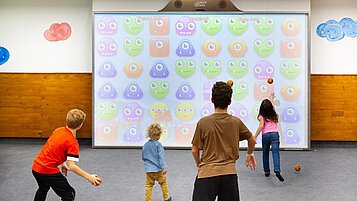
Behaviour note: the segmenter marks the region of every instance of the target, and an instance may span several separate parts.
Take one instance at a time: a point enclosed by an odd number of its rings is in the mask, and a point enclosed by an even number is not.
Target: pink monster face
[[[301,41],[296,39],[285,39],[287,40],[283,40],[282,39],[280,48],[281,50],[281,56],[284,58],[300,58],[302,53]]]
[[[139,104],[135,102],[131,102],[124,107],[123,112],[124,119],[128,121],[142,121],[144,117],[144,111],[142,107]]]
[[[112,143],[114,144],[117,142],[118,138],[118,126],[115,124],[99,124],[97,128],[96,137],[97,137],[96,139],[99,143],[108,144]]]
[[[268,84],[267,82],[261,81],[263,82],[255,82],[254,85],[254,97],[256,101],[262,101],[264,99],[269,98],[269,97],[274,91],[274,85],[272,84]]]
[[[97,52],[99,55],[107,57],[114,56],[117,54],[117,47],[118,47],[116,42],[111,38],[103,38],[97,45]]]
[[[254,70],[254,76],[256,79],[265,80],[269,78],[273,78],[274,76],[274,72],[275,70],[273,66],[269,61],[265,60],[261,60],[255,65]]]
[[[174,133],[174,139],[177,144],[188,145],[189,145],[192,139],[195,127],[195,125],[189,124],[179,124],[177,125],[176,125]]]
[[[195,21],[194,23],[194,18],[188,17],[181,17],[177,22],[175,26],[176,27],[176,31],[177,35],[184,36],[188,36],[193,35],[195,34],[196,26]]]
[[[169,56],[169,40],[166,38],[151,38],[150,41],[150,56],[155,57],[165,57]]]
[[[169,18],[164,16],[158,16],[156,17],[151,17],[150,20],[150,34],[153,35],[168,35],[169,33]]]
[[[117,33],[118,29],[118,25],[114,18],[113,18],[109,16],[106,16],[102,18],[98,21],[96,28],[97,26],[97,31],[99,34],[106,35],[112,35]]]
[[[239,103],[234,103],[230,105],[228,109],[228,113],[239,118],[243,121],[244,121],[244,122],[248,120],[248,112],[247,108],[243,105]]]

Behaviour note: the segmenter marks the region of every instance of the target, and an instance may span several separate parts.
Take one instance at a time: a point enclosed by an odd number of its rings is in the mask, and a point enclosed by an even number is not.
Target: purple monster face
[[[181,17],[177,22],[175,26],[176,27],[176,31],[177,35],[184,36],[189,36],[195,34],[196,26],[195,21],[194,23],[194,18],[188,17],[184,16],[186,17]]]
[[[209,101],[211,100],[211,90],[213,86],[213,82],[204,82],[203,85],[203,96],[204,100]]]
[[[112,35],[116,33],[117,33],[118,29],[118,25],[114,18],[113,18],[109,16],[105,16],[98,21],[97,26],[97,30],[99,34],[106,35]]]
[[[274,68],[272,64],[269,61],[265,60],[261,60],[255,65],[254,70],[254,75],[256,79],[265,80],[269,78],[273,78],[274,76]]]
[[[284,133],[284,137],[283,137],[285,145],[286,144],[299,144],[300,142],[300,137],[297,132],[293,127],[289,127],[285,129],[283,133]]]
[[[182,57],[191,57],[195,55],[195,50],[193,46],[188,39],[183,39],[185,40],[182,40],[176,50],[176,52],[177,56]]]
[[[141,99],[143,96],[143,92],[139,86],[136,82],[131,82],[126,88],[123,94],[124,98],[129,99]]]
[[[140,130],[135,126],[132,126],[128,128],[125,132],[123,136],[124,141],[129,142],[140,142],[142,141],[144,137]]]
[[[281,117],[283,122],[293,122],[291,123],[299,122],[300,120],[300,116],[297,109],[293,106],[289,105],[288,106],[284,108],[282,115],[282,117]]]
[[[116,98],[117,94],[116,90],[115,89],[112,85],[111,83],[104,83],[100,88],[98,92],[98,97],[102,99],[112,99]]]
[[[179,87],[176,93],[177,100],[178,99],[182,100],[186,100],[193,99],[195,96],[195,94],[192,88],[188,82],[183,82]]]
[[[117,53],[117,48],[118,46],[116,42],[111,38],[103,38],[97,45],[97,53],[102,56],[108,57],[111,56],[115,56]]]
[[[248,111],[245,106],[239,103],[233,103],[233,104],[229,106],[228,111],[228,113],[239,118],[244,121],[247,121],[248,119]]]
[[[165,64],[162,60],[159,60],[155,62],[152,67],[150,71],[150,76],[154,78],[165,78],[169,76],[169,72]]]
[[[98,75],[101,77],[115,77],[117,74],[117,72],[113,63],[109,61],[105,61],[105,62],[101,64],[98,70]]]
[[[209,103],[205,105],[201,110],[201,117],[209,116],[209,115],[213,114],[214,110],[214,105],[213,103]]]
[[[135,102],[131,102],[124,107],[123,112],[124,119],[127,121],[142,121],[144,116],[144,111],[142,107],[137,103]]]

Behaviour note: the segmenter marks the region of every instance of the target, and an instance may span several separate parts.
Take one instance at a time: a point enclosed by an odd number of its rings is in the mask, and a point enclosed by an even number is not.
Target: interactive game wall
[[[232,103],[228,109],[229,113],[241,119],[254,134],[258,124],[257,115],[260,103],[264,99],[275,93],[274,103],[280,119],[281,148],[292,149],[309,149],[308,103],[309,87],[307,20],[307,14],[252,14],[208,12],[176,13],[154,12],[130,13],[94,13],[93,76],[93,147],[141,147],[146,141],[146,129],[150,123],[159,122],[163,129],[163,134],[160,140],[165,147],[190,147],[196,124],[199,119],[214,112],[214,107],[210,100],[212,85],[217,81],[226,81],[230,79],[234,81]],[[257,142],[257,147],[261,147],[261,134]],[[267,78],[273,78],[274,82],[269,84]],[[239,146],[248,146],[244,140]]]

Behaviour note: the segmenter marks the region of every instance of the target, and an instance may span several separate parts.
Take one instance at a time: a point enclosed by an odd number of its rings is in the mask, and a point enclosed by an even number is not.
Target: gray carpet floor
[[[248,170],[244,164],[245,152],[241,151],[243,157],[237,163],[241,201],[318,201],[357,201],[357,148],[349,146],[331,146],[315,146],[309,151],[281,151],[281,167],[285,182],[281,182],[273,175],[267,178],[263,174],[262,170],[261,151],[256,151],[257,167],[255,171]],[[92,149],[88,143],[81,144],[79,166],[90,173],[95,173],[103,179],[102,185],[97,187],[90,185],[87,181],[72,173],[68,177],[69,182],[76,190],[76,201],[144,201],[145,176],[140,149]],[[30,141],[0,140],[0,201],[32,201],[37,185],[31,173],[32,161],[42,147],[43,142]],[[196,172],[190,150],[165,150],[168,169],[167,177],[169,185],[169,189],[174,201],[190,201]],[[153,191],[153,201],[162,201],[160,186],[156,184]],[[60,200],[51,189],[46,200],[51,201]],[[294,167],[298,163],[303,169],[299,172],[295,172]]]

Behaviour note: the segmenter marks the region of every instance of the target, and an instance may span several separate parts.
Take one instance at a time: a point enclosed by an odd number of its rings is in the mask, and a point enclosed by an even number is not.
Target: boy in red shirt
[[[101,179],[94,174],[90,174],[78,167],[75,162],[79,161],[79,145],[76,139],[76,131],[80,129],[82,126],[86,116],[84,112],[78,109],[72,109],[67,113],[66,122],[66,127],[57,128],[51,135],[42,149],[34,160],[32,168],[32,172],[39,186],[35,196],[34,201],[45,201],[46,199],[47,193],[51,186],[57,195],[61,197],[63,201],[73,201],[75,198],[75,191],[68,182],[66,178],[69,170],[88,180],[92,185],[97,186],[101,184]],[[58,166],[61,165],[61,171],[60,173]],[[68,166],[66,163],[68,160]]]

